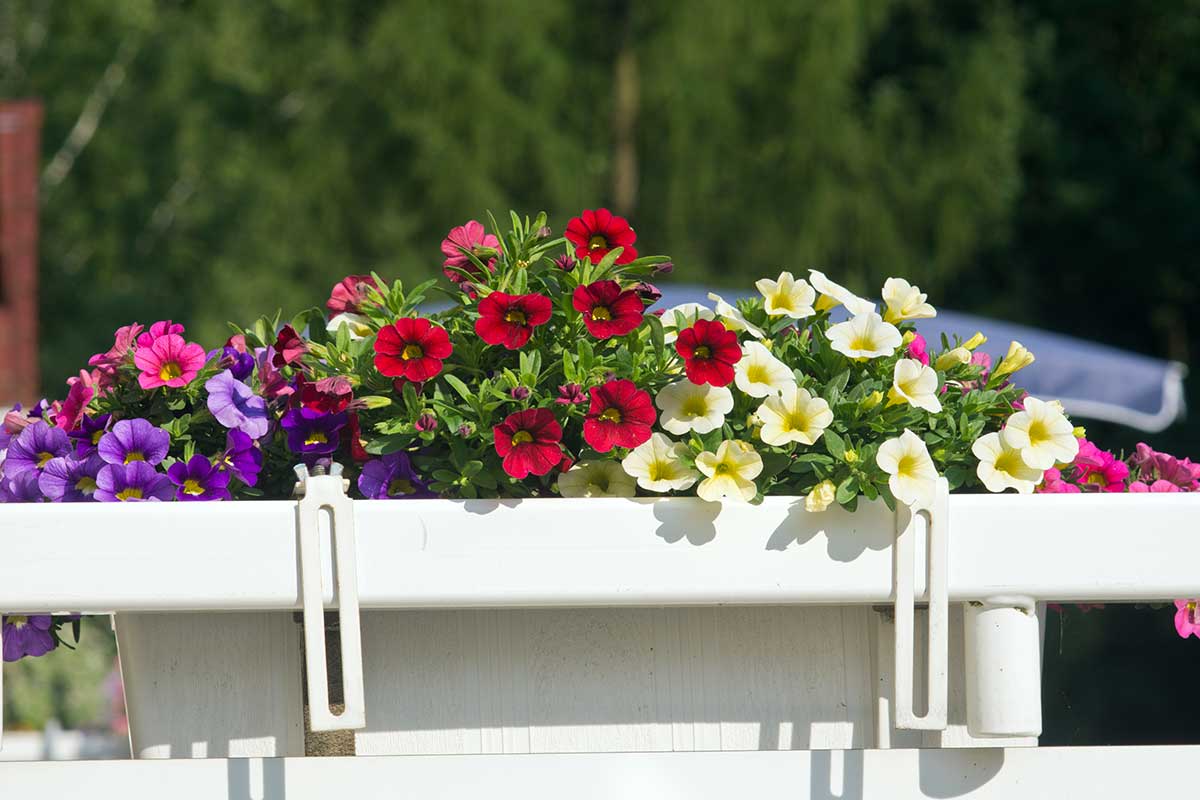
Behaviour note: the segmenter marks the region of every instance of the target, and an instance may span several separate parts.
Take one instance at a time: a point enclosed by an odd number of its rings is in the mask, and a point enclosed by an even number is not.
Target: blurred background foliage
[[[936,305],[1025,322],[1184,362],[1200,347],[1200,58],[1200,0],[828,0],[536,2],[243,0],[0,0],[0,97],[38,96],[46,103],[42,241],[42,366],[50,394],[125,322],[173,316],[210,347],[226,337],[225,321],[319,304],[339,277],[369,269],[415,281],[436,272],[444,231],[489,209],[548,210],[559,227],[582,208],[605,205],[632,218],[642,251],[672,254],[680,280],[739,286],[762,274],[818,267],[860,292],[873,293],[887,275],[904,275],[925,288]],[[1200,454],[1200,426],[1192,421],[1149,439],[1160,448]],[[1109,428],[1096,437],[1109,447],[1132,447],[1133,432]],[[1144,625],[1169,626],[1169,618],[1129,612]],[[1175,678],[1142,665],[1147,684]]]

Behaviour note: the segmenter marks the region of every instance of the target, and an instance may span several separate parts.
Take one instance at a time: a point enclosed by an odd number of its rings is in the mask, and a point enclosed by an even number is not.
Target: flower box
[[[799,498],[769,497],[759,505],[711,504],[692,498],[487,501],[353,501],[367,727],[355,733],[357,754],[393,754],[806,749],[1035,744],[1032,737],[975,739],[967,733],[967,678],[984,668],[964,652],[962,613],[950,615],[947,725],[944,731],[896,730],[891,710],[893,625],[876,607],[894,601],[897,522],[902,519],[878,502],[810,515]],[[95,613],[115,610],[135,753],[146,758],[303,755],[300,630],[291,613],[302,606],[296,502],[268,501],[193,505],[0,505],[6,555],[0,561],[0,607],[40,611],[75,609]],[[946,592],[952,607],[1005,598],[1072,601],[1164,599],[1200,593],[1200,574],[1181,557],[1192,543],[1200,496],[1063,496],[951,495],[946,503]],[[328,535],[323,550],[323,586],[334,586]],[[928,596],[923,568],[913,572],[915,598]],[[339,598],[327,589],[323,603],[336,608]],[[916,536],[919,565],[924,536]]]

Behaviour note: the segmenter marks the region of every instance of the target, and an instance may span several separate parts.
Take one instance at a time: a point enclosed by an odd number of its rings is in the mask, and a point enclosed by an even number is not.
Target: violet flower
[[[0,503],[13,503],[42,502],[44,498],[39,486],[39,473],[35,470],[25,470],[13,476],[0,476]]]
[[[176,499],[183,501],[230,500],[231,496],[227,488],[231,476],[217,467],[206,457],[200,454],[195,454],[185,463],[181,461],[172,464],[168,469],[168,478],[177,486]]]
[[[68,433],[68,437],[75,440],[75,456],[81,459],[97,451],[98,442],[108,430],[108,426],[111,420],[111,414],[105,414],[94,418],[86,415],[80,420],[80,427]]]
[[[66,432],[49,424],[43,420],[38,420],[27,427],[18,435],[10,441],[5,461],[5,475],[10,479],[25,471],[33,471],[36,477],[53,458],[67,455],[71,449]]]
[[[207,406],[210,412],[225,428],[241,430],[256,440],[268,434],[270,424],[266,402],[263,398],[256,395],[250,387],[235,378],[231,370],[226,369],[209,379],[205,384],[205,388],[208,393]]]
[[[147,461],[133,461],[126,464],[107,464],[98,472],[95,499],[104,502],[170,501],[175,493],[169,477],[157,472]]]
[[[263,454],[248,435],[238,430],[231,430],[227,432],[226,451],[218,458],[217,467],[228,472],[247,486],[255,486],[263,465]]]
[[[340,430],[348,424],[348,416],[346,412],[327,414],[305,408],[294,408],[286,413],[281,420],[281,424],[287,433],[287,447],[293,452],[309,458],[334,453],[338,448]]]
[[[245,382],[253,373],[256,365],[252,354],[244,350],[240,350],[236,347],[228,344],[221,348],[211,351],[208,355],[209,360],[216,359],[216,365],[218,370],[228,370],[236,380]]]
[[[394,499],[427,498],[435,496],[413,467],[408,455],[402,452],[397,452],[366,462],[358,479],[358,488],[367,499]]]
[[[38,481],[40,491],[49,499],[56,502],[76,502],[93,500],[97,487],[97,476],[105,464],[98,454],[94,453],[84,458],[60,457],[53,459],[47,464]]]
[[[35,657],[41,656],[56,648],[56,642],[51,632],[52,620],[51,615],[7,615],[1,618],[0,632],[3,640],[3,662],[14,662],[26,656]]]
[[[170,435],[164,430],[141,418],[117,421],[112,430],[101,437],[98,443],[98,452],[102,459],[109,464],[121,465],[136,462],[144,462],[151,466],[158,464],[166,457],[170,442]]]

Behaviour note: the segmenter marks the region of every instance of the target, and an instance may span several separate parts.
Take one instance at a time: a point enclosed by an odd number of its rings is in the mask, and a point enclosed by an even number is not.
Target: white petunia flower
[[[764,278],[754,283],[764,300],[764,308],[769,317],[784,316],[799,319],[813,315],[815,311],[813,304],[816,298],[815,290],[803,279],[796,280],[791,272],[783,271],[776,280]]]
[[[1013,488],[1022,493],[1032,493],[1043,477],[1043,470],[1033,468],[1026,464],[1019,449],[1010,446],[1000,434],[993,432],[980,437],[972,444],[972,451],[979,460],[977,475],[990,492],[1002,492],[1008,488]]]
[[[639,486],[649,491],[662,492],[683,490],[692,486],[699,478],[699,474],[685,463],[682,458],[688,451],[684,444],[674,442],[664,434],[654,433],[651,438],[631,451],[622,461],[621,465],[625,472],[636,479]]]
[[[699,319],[714,320],[717,316],[714,311],[698,303],[684,303],[665,310],[660,319],[664,329],[664,344],[672,344],[676,339],[679,331],[691,326]],[[676,322],[677,318],[682,318],[682,322],[677,326]]]
[[[790,385],[778,396],[768,397],[758,409],[756,415],[763,424],[758,434],[764,443],[774,446],[781,446],[792,442],[808,445],[814,444],[833,421],[834,416],[827,402],[823,399],[813,396],[805,389]]]
[[[1044,470],[1053,467],[1056,462],[1068,463],[1074,460],[1079,448],[1072,424],[1063,412],[1060,404],[1028,397],[1023,400],[1024,409],[1010,416],[1001,434],[1007,446],[1020,451],[1022,458],[1027,465],[1036,469]]]
[[[765,337],[764,331],[748,321],[737,308],[723,299],[720,295],[710,292],[707,297],[715,303],[715,313],[726,328],[736,331],[745,331],[754,337],[760,339]]]
[[[938,397],[938,379],[935,370],[914,359],[899,359],[895,365],[893,387],[888,391],[889,405],[908,404],[935,414],[941,411],[942,407]]]
[[[557,485],[561,496],[566,498],[589,497],[633,497],[636,492],[634,478],[627,474],[619,462],[608,460],[580,461],[568,471],[558,476]]]
[[[725,415],[733,411],[734,403],[732,392],[726,387],[718,387],[707,384],[699,385],[683,380],[666,386],[657,393],[655,402],[660,410],[659,426],[670,433],[680,435],[692,432],[704,435],[724,425]]]
[[[889,476],[888,486],[896,499],[906,504],[929,505],[933,501],[939,476],[923,440],[906,428],[901,436],[887,440],[880,447],[876,456],[877,465]]]
[[[778,393],[785,386],[795,384],[795,377],[792,371],[786,364],[776,357],[760,342],[750,342],[743,346],[743,356],[735,365],[735,384],[743,392],[752,397],[759,398]]]
[[[836,500],[836,488],[831,480],[825,480],[815,486],[805,498],[805,510],[810,513],[817,513],[826,510]]]
[[[888,278],[885,282],[882,293],[886,306],[884,319],[892,323],[907,320],[931,318],[936,317],[936,309],[926,302],[927,295],[906,280],[899,278]]]
[[[902,335],[896,327],[884,321],[878,314],[872,312],[854,316],[849,320],[830,326],[827,332],[832,348],[850,358],[866,359],[891,356],[902,343]]]
[[[365,338],[373,333],[369,318],[362,315],[347,312],[343,312],[331,318],[327,325],[327,331],[335,335],[340,327],[344,325],[348,328],[350,340],[359,340]]]
[[[751,500],[757,495],[757,488],[753,482],[763,469],[762,459],[750,444],[739,440],[722,441],[715,454],[707,451],[698,454],[695,465],[707,478],[697,486],[697,495],[706,501],[717,501],[725,499]]]
[[[875,312],[875,304],[868,300],[859,297],[840,285],[828,279],[822,272],[810,269],[810,280],[815,290],[821,295],[814,306],[817,311],[822,311],[834,308],[839,305],[844,305],[852,315],[866,314]]]

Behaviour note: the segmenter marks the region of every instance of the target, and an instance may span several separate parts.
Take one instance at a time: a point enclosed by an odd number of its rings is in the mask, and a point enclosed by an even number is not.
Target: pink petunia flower
[[[84,415],[85,410],[88,404],[95,395],[93,375],[81,369],[78,377],[69,380],[70,389],[60,411],[56,416],[54,421],[56,426],[64,430],[70,431],[75,429]]]
[[[1130,484],[1128,491],[1132,493],[1175,493],[1183,491],[1176,485],[1167,480],[1159,479],[1150,484],[1148,484],[1143,481],[1135,481]]]
[[[183,337],[172,333],[157,337],[149,347],[138,347],[134,356],[134,363],[142,372],[138,378],[141,388],[148,390],[163,386],[178,388],[185,386],[193,380],[206,361],[206,353],[200,344],[186,342]]]
[[[918,361],[924,365],[928,366],[930,362],[930,357],[928,351],[927,343],[924,337],[919,334],[914,334],[912,341],[908,344],[907,357]]]
[[[1088,440],[1082,438],[1079,442],[1079,452],[1073,463],[1076,468],[1076,481],[1086,488],[1098,488],[1101,492],[1116,493],[1125,492],[1125,483],[1129,476],[1128,466],[1111,452],[1101,450]]]
[[[459,283],[465,279],[463,272],[478,277],[479,271],[471,261],[467,254],[473,255],[491,271],[495,269],[496,256],[500,247],[500,241],[495,235],[486,233],[484,226],[476,220],[471,220],[465,224],[451,229],[441,244],[441,251],[445,257],[443,264],[445,274],[452,282]]]
[[[1175,617],[1175,626],[1178,633],[1183,639],[1193,635],[1200,639],[1200,600],[1175,600],[1177,611]]]
[[[1043,482],[1036,490],[1039,493],[1081,493],[1080,487],[1063,479],[1061,471],[1055,468],[1045,470]]]
[[[117,370],[127,363],[130,351],[134,344],[136,338],[144,328],[137,322],[117,329],[114,335],[114,345],[106,352],[93,355],[87,363],[94,368],[93,375],[97,391],[102,393],[115,384]]]
[[[152,324],[147,331],[137,336],[136,342],[138,347],[150,347],[156,339],[168,335],[175,335],[182,336],[184,333],[184,325],[175,323],[171,320],[162,320]]]

